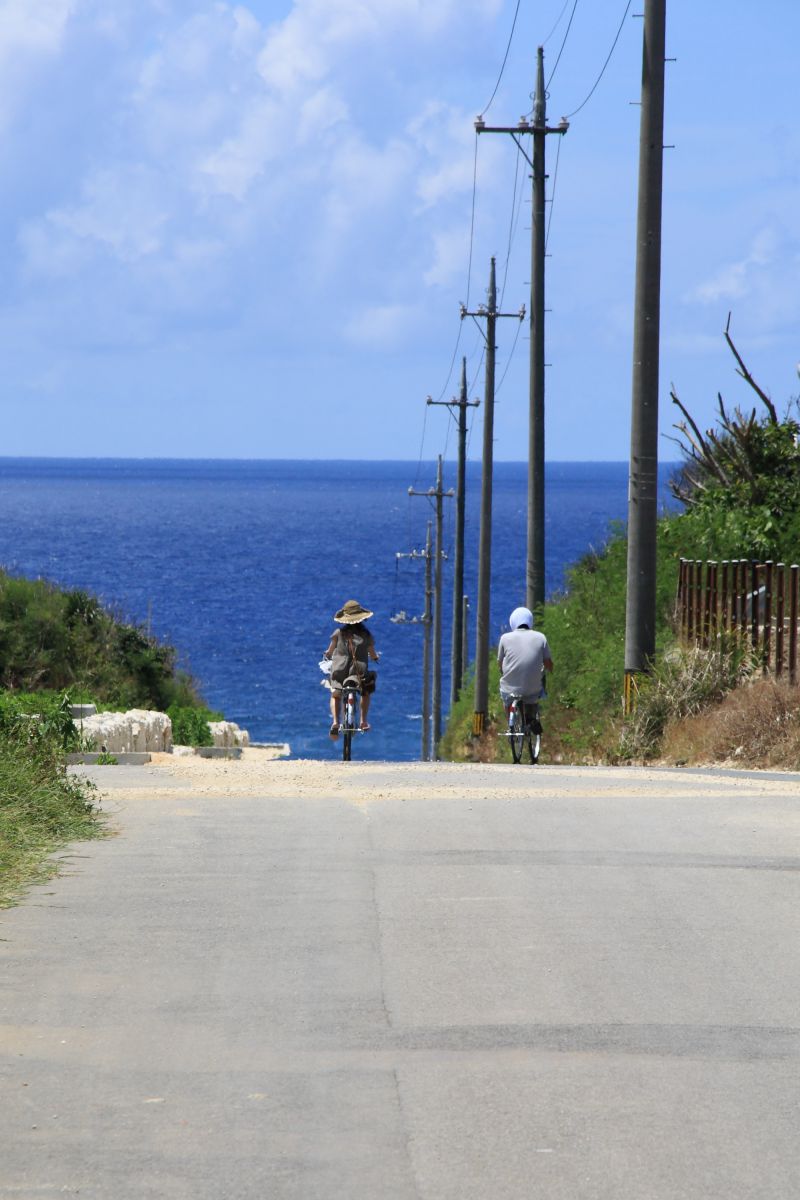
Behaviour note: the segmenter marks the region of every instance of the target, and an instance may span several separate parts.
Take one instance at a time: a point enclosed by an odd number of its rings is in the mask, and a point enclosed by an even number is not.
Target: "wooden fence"
[[[710,646],[723,632],[747,637],[762,660],[765,672],[772,670],[777,677],[787,674],[791,684],[797,681],[798,615],[800,567],[781,563],[735,560],[718,562],[680,559],[677,604],[681,631],[685,639],[704,646]]]

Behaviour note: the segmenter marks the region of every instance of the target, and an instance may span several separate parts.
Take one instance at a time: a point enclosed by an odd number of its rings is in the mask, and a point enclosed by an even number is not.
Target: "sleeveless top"
[[[335,643],[331,657],[331,680],[341,684],[351,672],[362,676],[369,668],[368,650],[373,643],[373,638],[366,626],[358,625],[344,629],[338,628],[334,631]],[[355,664],[351,658],[347,640],[352,642]]]

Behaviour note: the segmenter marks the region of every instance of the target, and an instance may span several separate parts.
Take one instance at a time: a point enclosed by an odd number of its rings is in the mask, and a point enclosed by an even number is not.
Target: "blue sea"
[[[333,613],[351,597],[375,611],[369,623],[382,656],[370,734],[358,739],[357,758],[407,760],[420,756],[422,626],[389,621],[400,610],[419,616],[424,608],[424,562],[396,556],[424,546],[427,521],[434,515],[431,499],[408,496],[409,486],[422,491],[435,484],[435,464],[407,462],[9,459],[0,459],[0,562],[7,571],[91,591],[125,618],[151,627],[154,635],[178,647],[181,665],[192,673],[209,705],[249,730],[254,741],[288,741],[295,757],[334,758],[341,752],[328,738],[328,699],[317,664],[334,628]],[[601,548],[612,523],[626,518],[627,463],[552,463],[546,468],[547,593],[563,588],[566,568],[591,548]],[[491,625],[493,641],[503,630],[509,611],[525,600],[527,464],[495,464]],[[465,590],[473,602],[468,641],[473,649],[479,519],[480,466],[468,465]],[[448,697],[454,500],[445,500],[444,700]],[[661,466],[661,495],[666,505],[672,464]],[[455,486],[455,465],[445,464],[445,487]]]

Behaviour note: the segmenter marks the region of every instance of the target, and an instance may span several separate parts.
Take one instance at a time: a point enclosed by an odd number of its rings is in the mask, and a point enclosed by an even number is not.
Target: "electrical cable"
[[[419,459],[413,485],[415,489],[418,485],[423,458],[425,437],[426,433],[428,407],[427,402],[424,410],[423,423],[423,427],[420,444]]]
[[[626,6],[615,37],[610,50],[601,70],[593,86],[581,104],[574,110],[568,114],[568,118],[570,118],[578,113],[586,104],[594,93],[602,78],[613,54],[620,36],[632,2],[632,0],[627,0]]]
[[[503,60],[495,87],[487,104],[481,111],[485,116],[494,100],[501,82],[508,58],[514,34],[520,7],[521,0],[517,0],[512,26]]]
[[[545,46],[553,35],[561,21],[566,10],[571,0],[565,0],[559,15],[547,36],[543,40],[541,44]]]
[[[509,232],[506,257],[504,267],[503,281],[500,292],[500,307],[502,310],[508,273],[515,223],[515,212],[517,201],[517,191],[519,171],[519,163],[521,152],[518,148],[515,164],[515,173],[511,207],[511,212],[509,226]],[[520,199],[522,194],[520,190]]]
[[[546,253],[549,240],[550,231],[550,227],[552,220],[557,181],[561,147],[563,142],[563,138],[559,137],[557,145],[557,150],[550,201],[550,208],[545,236],[545,251]]]
[[[578,2],[578,0],[574,0],[573,6],[564,36],[553,68],[547,81],[546,88],[549,90],[551,83],[556,71],[568,39],[574,17]]]
[[[512,361],[522,327],[524,321],[519,321],[518,325],[509,355],[501,378],[495,389],[495,397],[500,392],[507,373]]]

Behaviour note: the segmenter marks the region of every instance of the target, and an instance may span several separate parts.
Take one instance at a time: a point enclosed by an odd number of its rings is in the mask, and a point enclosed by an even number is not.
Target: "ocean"
[[[434,487],[436,464],[403,462],[66,459],[0,459],[0,562],[7,571],[93,592],[122,617],[150,627],[154,635],[177,646],[181,665],[192,673],[209,705],[249,730],[254,741],[287,741],[296,757],[336,758],[341,750],[328,737],[328,699],[317,664],[334,628],[333,613],[353,597],[376,613],[369,623],[381,656],[369,734],[358,739],[353,755],[361,759],[411,760],[420,756],[422,626],[391,622],[392,614],[421,615],[424,605],[424,562],[396,556],[423,547],[434,501],[407,491]],[[613,522],[626,519],[627,463],[550,463],[546,472],[546,583],[548,595],[564,587],[566,569],[592,547],[600,549]],[[510,610],[524,602],[527,468],[525,463],[497,463],[494,470],[491,626],[493,640],[502,632]],[[480,464],[468,464],[465,589],[472,601],[468,644],[474,648],[480,479]],[[443,701],[449,696],[454,500],[445,500]],[[660,485],[664,505],[669,501],[667,482],[676,465],[661,464]],[[445,488],[455,487],[455,466],[445,463]]]

